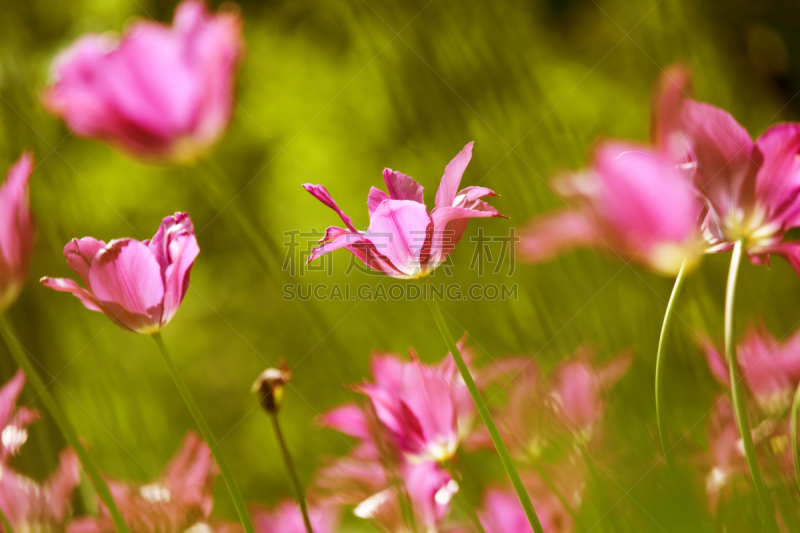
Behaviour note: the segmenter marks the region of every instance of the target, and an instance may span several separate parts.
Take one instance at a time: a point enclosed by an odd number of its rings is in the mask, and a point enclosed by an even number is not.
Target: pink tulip
[[[16,472],[8,467],[4,467],[0,479],[0,508],[15,531],[64,531],[66,521],[70,518],[72,511],[71,503],[74,490],[80,484],[80,465],[76,454],[69,449],[61,453],[59,468],[45,483],[41,484]]]
[[[8,171],[7,179],[0,189],[0,312],[5,311],[17,298],[22,290],[27,273],[35,235],[35,224],[30,210],[29,199],[29,181],[34,166],[32,154],[25,152],[20,158]]]
[[[453,456],[468,429],[466,423],[472,419],[469,415],[475,407],[464,400],[466,386],[450,365],[436,367],[423,364],[412,352],[411,362],[405,362],[391,355],[375,355],[372,359],[372,372],[375,382],[362,385],[359,390],[368,396],[378,418],[402,451],[413,457],[424,460],[445,461]]]
[[[657,150],[628,143],[607,142],[600,145],[588,170],[563,177],[556,185],[557,191],[571,203],[571,207],[533,220],[523,232],[519,247],[523,259],[535,263],[546,261],[566,251],[581,247],[591,247],[607,250],[630,261],[636,261],[663,275],[676,275],[685,258],[694,258],[700,250],[697,226],[701,208],[690,181],[669,157]]]
[[[114,481],[109,481],[109,488],[127,524],[138,531],[186,531],[193,526],[203,525],[210,515],[213,504],[213,486],[218,470],[207,444],[196,433],[188,432],[179,450],[157,481],[140,486]],[[103,533],[115,531],[114,525],[105,508],[101,506],[101,518],[82,518],[72,522],[68,533]]]
[[[235,70],[243,48],[240,17],[234,12],[210,14],[202,1],[186,0],[177,7],[172,27],[151,21],[138,21],[120,38],[92,34],[84,36],[56,58],[52,68],[52,82],[44,96],[44,102],[49,111],[62,117],[72,132],[78,135],[107,142],[134,156],[153,161],[177,162],[194,160],[218,141],[229,124],[234,104]]]
[[[760,327],[750,327],[738,345],[737,356],[743,377],[759,405],[767,414],[782,415],[789,408],[794,392],[800,381],[800,332],[796,333],[784,342],[779,342],[762,324]],[[710,370],[716,379],[726,386],[730,384],[729,370],[725,359],[707,337],[703,336],[697,340],[705,352]]]
[[[491,488],[485,493],[483,509],[477,513],[486,533],[526,533],[533,532],[515,492],[510,488]],[[526,476],[524,481],[545,533],[569,533],[574,531],[574,522],[569,512],[558,498],[544,483],[538,476]],[[570,476],[560,476],[557,485],[561,493],[575,511],[579,505],[582,497],[583,483],[581,475],[575,472],[575,468],[569,465],[563,465],[559,468],[569,471]]]
[[[65,246],[64,253],[68,264],[80,277],[85,287],[70,279],[44,277],[41,281],[44,285],[58,291],[69,292],[79,299],[87,309],[103,313],[123,329],[139,333],[151,334],[160,331],[174,316],[187,291],[192,267],[199,250],[190,218],[185,212],[164,218],[152,240],[116,239],[107,244],[91,237],[73,240]]]
[[[284,500],[277,505],[273,510],[251,510],[251,516],[256,533],[307,533],[300,509],[294,501]],[[336,533],[339,519],[338,512],[331,506],[313,506],[309,507],[309,517],[314,533]]]
[[[701,226],[710,253],[730,250],[737,240],[744,239],[744,249],[753,264],[768,264],[770,254],[782,255],[800,274],[800,243],[782,242],[788,229],[800,226],[800,123],[780,124],[770,128],[754,142],[744,128],[728,113],[716,107],[688,100],[683,105],[684,130],[690,141],[696,164],[694,179],[696,187],[702,195],[707,212]]]
[[[387,168],[382,172],[389,194],[373,187],[368,195],[368,205],[370,224],[366,231],[359,231],[349,217],[345,215],[322,185],[305,184],[304,188],[341,217],[346,228],[330,226],[320,244],[308,257],[309,262],[337,249],[346,248],[367,266],[381,273],[397,278],[414,279],[426,276],[449,256],[465,232],[470,218],[481,217],[504,217],[499,212],[481,199],[496,194],[487,188],[474,186],[458,190],[464,172],[472,156],[473,143],[469,143],[446,167],[436,196],[434,209],[429,212],[424,202],[423,187],[410,177]]]
[[[549,393],[552,407],[565,423],[579,435],[588,436],[603,413],[603,395],[623,377],[630,367],[632,360],[632,355],[623,355],[603,366],[593,367],[589,361],[590,353],[585,349],[581,349],[573,359],[561,364],[556,370],[552,379],[553,383]]]
[[[18,453],[27,440],[28,436],[27,427],[40,417],[38,412],[26,407],[17,407],[16,403],[24,387],[26,378],[22,370],[18,370],[14,377],[5,384],[0,390],[0,468],[8,461],[9,457]],[[0,480],[3,476],[0,472]]]

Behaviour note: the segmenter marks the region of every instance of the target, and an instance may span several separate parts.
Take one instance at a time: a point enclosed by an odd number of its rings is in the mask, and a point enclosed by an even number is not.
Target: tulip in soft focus
[[[531,533],[532,529],[515,492],[510,488],[489,488],[485,494],[483,508],[477,514],[486,533]],[[524,481],[545,533],[569,533],[575,530],[574,521],[565,506],[538,476],[526,476]],[[574,511],[580,506],[583,489],[583,483],[579,476],[564,476],[557,486]],[[574,468],[567,468],[571,472]]]
[[[186,531],[194,526],[203,532],[207,527],[205,523],[213,508],[213,486],[218,470],[207,444],[196,433],[188,432],[180,448],[158,480],[140,486],[114,481],[109,481],[109,488],[127,524],[138,531]],[[73,521],[68,533],[109,533],[115,531],[114,525],[105,508],[101,506],[101,518],[83,518]]]
[[[632,355],[623,355],[604,365],[594,366],[590,363],[590,355],[584,347],[572,359],[563,363],[555,370],[549,394],[551,406],[564,423],[577,434],[585,438],[589,436],[602,413],[605,393],[621,379],[629,369],[632,362]]]
[[[464,172],[472,156],[473,143],[469,143],[446,167],[435,200],[435,208],[429,212],[424,202],[423,187],[410,177],[387,168],[382,172],[389,194],[373,186],[368,197],[370,225],[366,231],[359,231],[348,216],[339,208],[323,185],[304,184],[304,188],[324,204],[338,213],[347,228],[329,227],[320,245],[313,250],[307,261],[311,261],[337,249],[346,248],[368,267],[391,277],[413,279],[424,277],[447,259],[465,232],[470,218],[481,217],[504,217],[497,210],[480,199],[497,195],[488,188],[473,186],[458,190]]]
[[[389,432],[393,441],[404,452],[420,460],[446,461],[454,455],[460,443],[470,428],[469,424],[474,407],[455,366],[446,360],[438,366],[424,365],[412,351],[411,361],[405,362],[392,355],[374,355],[372,359],[372,372],[375,382],[362,385],[359,389],[369,397],[378,419]]]
[[[26,378],[22,370],[18,370],[14,377],[5,384],[0,391],[0,463],[5,464],[11,455],[16,455],[27,440],[28,436],[27,427],[39,417],[38,412],[26,407],[17,407],[16,403],[24,387]],[[0,473],[0,480],[2,480],[2,473]]]
[[[650,148],[623,142],[605,142],[596,149],[591,166],[584,171],[563,177],[554,185],[557,191],[571,205],[559,212],[535,219],[526,226],[518,246],[522,259],[538,264],[574,248],[590,247],[608,250],[626,260],[638,262],[661,274],[676,275],[686,257],[693,261],[700,251],[697,226],[701,208],[690,181],[668,156]]]
[[[0,479],[0,508],[16,532],[37,532],[64,531],[67,520],[71,517],[73,492],[80,483],[80,464],[76,454],[71,449],[61,453],[58,470],[48,480],[41,484],[16,472],[8,467],[4,467]]]
[[[139,333],[152,334],[161,330],[174,316],[188,289],[191,269],[199,250],[191,220],[186,213],[178,213],[164,218],[153,239],[140,241],[128,238],[116,239],[108,243],[89,237],[73,240],[64,247],[67,263],[81,278],[84,288],[72,279],[44,277],[41,282],[46,286],[55,290],[73,293],[87,309],[103,313],[123,329]]]
[[[251,516],[256,533],[307,533],[300,509],[296,502],[289,500],[281,501],[273,510],[251,510]],[[310,505],[309,510],[309,517],[314,533],[335,533],[338,527],[339,515],[333,507]]]
[[[759,328],[751,326],[737,346],[737,357],[744,380],[761,408],[768,414],[782,415],[789,407],[794,393],[800,379],[800,333],[796,333],[785,341],[779,342],[762,324]],[[726,386],[730,386],[730,376],[726,360],[708,338],[701,336],[698,341],[704,350],[709,367],[716,379]]]
[[[107,35],[85,35],[57,57],[52,67],[52,80],[44,96],[45,106],[53,113],[63,118],[70,130],[77,135],[107,142],[134,156],[153,161],[177,162],[194,160],[218,141],[229,124],[234,104],[235,70],[243,48],[240,17],[234,12],[209,13],[202,1],[186,0],[177,7],[172,27],[152,21],[138,21],[120,38]]]
[[[22,289],[28,270],[29,259],[32,252],[35,233],[35,224],[30,210],[29,199],[29,182],[34,163],[32,155],[27,152],[9,169],[5,183],[0,188],[0,312],[5,311],[17,298]]]

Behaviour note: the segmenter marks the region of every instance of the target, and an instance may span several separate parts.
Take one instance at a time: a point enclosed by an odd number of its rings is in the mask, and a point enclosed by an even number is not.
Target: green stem
[[[0,511],[0,522],[2,523],[5,533],[14,533],[14,530],[1,508]]]
[[[246,505],[214,436],[188,388],[181,377],[168,352],[160,333],[154,333],[152,337],[167,368],[186,405],[191,413],[217,464],[231,496],[235,507],[246,533],[255,533],[253,525],[247,510]]]
[[[521,503],[525,513],[534,533],[545,533],[535,511],[534,507],[498,429],[455,342],[438,305],[433,299],[428,299],[432,313],[445,342],[456,364],[496,449],[501,461]]]
[[[90,479],[100,499],[106,506],[119,533],[128,533],[129,530],[116,504],[106,483],[94,462],[81,442],[75,429],[61,410],[32,364],[24,350],[17,340],[10,322],[6,314],[0,312],[0,333],[18,365],[25,373],[28,381],[32,386],[48,413],[56,423],[69,445],[77,454],[84,470]]]
[[[556,485],[538,460],[534,460],[535,467],[540,476],[549,489],[556,497],[571,517],[580,530],[580,521],[578,516],[567,499]]]
[[[269,416],[272,423],[273,428],[283,459],[285,466],[295,490],[297,500],[299,504],[307,533],[313,533],[312,525],[309,518],[305,493],[296,471],[291,455],[285,441],[279,421],[277,412],[269,412]]]
[[[800,384],[795,393],[791,410],[791,440],[793,460],[795,469],[796,479],[798,485],[798,489],[800,489],[800,446],[798,442],[798,417],[800,410]]]
[[[685,259],[676,278],[676,279],[666,310],[659,339],[656,357],[655,388],[656,414],[658,430],[665,460],[674,479],[676,476],[676,469],[673,461],[669,453],[671,449],[666,429],[663,408],[665,403],[664,398],[664,351],[666,342],[667,332],[671,323],[675,308],[675,304],[684,282],[687,263]]]
[[[778,531],[772,502],[759,465],[749,422],[736,351],[735,322],[735,300],[737,279],[743,251],[743,240],[737,240],[733,249],[727,284],[724,319],[724,336],[726,355],[728,362],[735,419],[740,433],[748,466],[762,511],[764,522],[769,531]]]

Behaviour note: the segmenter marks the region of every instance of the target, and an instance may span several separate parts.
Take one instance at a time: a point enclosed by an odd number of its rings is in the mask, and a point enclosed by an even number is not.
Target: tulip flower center
[[[767,210],[757,204],[751,209],[746,211],[738,208],[731,208],[723,221],[723,230],[727,241],[745,240],[745,246],[748,251],[752,252],[774,244],[781,239],[781,223],[769,220]]]

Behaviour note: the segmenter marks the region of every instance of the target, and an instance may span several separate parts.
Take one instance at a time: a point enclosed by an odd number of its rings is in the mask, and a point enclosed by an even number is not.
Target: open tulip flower
[[[470,429],[469,422],[475,406],[465,391],[466,387],[453,365],[445,364],[434,366],[424,365],[412,351],[410,362],[405,362],[392,355],[374,355],[372,359],[372,372],[375,382],[362,384],[358,389],[369,397],[378,419],[388,431],[394,441],[403,452],[421,460],[446,461],[454,455],[460,443]],[[433,404],[437,409],[430,409]]]
[[[754,142],[746,131],[728,112],[710,105],[688,100],[683,103],[683,128],[689,139],[696,164],[694,179],[696,187],[702,195],[707,213],[702,224],[703,235],[707,243],[709,253],[731,250],[736,240],[744,240],[744,250],[755,264],[768,263],[770,254],[782,255],[800,274],[800,243],[782,241],[788,229],[800,226],[800,123],[781,124],[771,127]]]
[[[383,173],[388,193],[373,187],[368,195],[369,226],[366,231],[358,230],[351,219],[343,213],[323,185],[304,184],[306,190],[340,216],[346,227],[329,226],[319,246],[313,249],[308,258],[309,262],[337,249],[346,248],[369,268],[395,278],[414,279],[424,277],[446,260],[465,232],[470,218],[481,217],[504,217],[481,198],[497,195],[491,190],[483,187],[473,186],[459,190],[462,175],[471,159],[473,143],[469,143],[446,167],[435,200],[435,208],[429,212],[425,204],[423,187],[410,177],[387,168]]]
[[[8,467],[4,467],[0,479],[0,507],[15,531],[34,532],[65,531],[65,526],[72,513],[72,499],[74,491],[80,483],[80,466],[77,455],[71,449],[61,453],[58,470],[44,483],[40,483],[16,472]]]
[[[737,348],[739,365],[745,381],[760,407],[768,414],[781,416],[789,407],[795,390],[800,382],[800,333],[796,333],[781,343],[762,325],[758,327],[749,327]],[[698,340],[705,353],[709,367],[714,377],[724,385],[730,387],[730,376],[727,362],[709,339],[702,335]]]
[[[229,123],[233,108],[235,68],[242,52],[241,21],[236,12],[210,14],[202,1],[186,0],[177,7],[172,27],[150,21],[138,21],[120,38],[92,34],[83,36],[56,58],[52,68],[52,81],[44,96],[44,103],[51,112],[62,117],[72,132],[81,136],[105,141],[137,157],[152,161],[179,162],[194,160],[218,141]]]
[[[140,486],[114,481],[108,482],[112,494],[126,522],[133,530],[150,532],[163,531],[186,531],[199,524],[203,527],[213,508],[213,487],[218,471],[208,446],[196,433],[188,432],[180,448],[157,481]],[[115,531],[114,525],[102,505],[100,517],[87,517],[73,521],[68,533],[103,533]]]
[[[174,316],[188,289],[191,269],[199,250],[191,220],[185,212],[164,218],[155,236],[151,240],[116,239],[108,243],[89,237],[74,239],[65,246],[64,253],[68,264],[83,281],[84,288],[72,279],[44,277],[40,282],[54,290],[71,293],[80,300],[87,309],[103,313],[123,329],[139,333],[152,334],[160,331]]]
[[[5,183],[0,188],[0,312],[5,311],[17,298],[22,289],[28,270],[29,259],[32,252],[35,233],[35,224],[30,210],[29,199],[29,181],[33,168],[33,156],[25,152],[18,161],[9,169]]]

